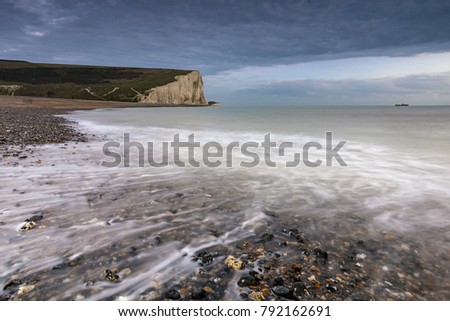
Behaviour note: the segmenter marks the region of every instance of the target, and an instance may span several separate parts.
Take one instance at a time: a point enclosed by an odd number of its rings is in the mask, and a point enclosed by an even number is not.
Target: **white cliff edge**
[[[135,97],[139,103],[157,104],[180,105],[198,105],[207,106],[208,104],[204,96],[203,87],[203,82],[200,73],[197,71],[193,71],[188,74],[176,76],[175,81],[162,86],[160,86],[146,90],[143,94],[133,89],[137,94]]]

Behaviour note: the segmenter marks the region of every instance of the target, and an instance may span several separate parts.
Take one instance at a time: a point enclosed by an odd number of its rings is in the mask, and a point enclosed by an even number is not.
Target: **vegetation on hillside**
[[[189,74],[189,70],[158,69],[140,68],[116,67],[89,66],[31,63],[24,61],[0,60],[0,95],[32,96],[39,97],[119,101],[130,102],[136,101],[137,92],[142,93],[149,89],[175,81],[175,76]]]

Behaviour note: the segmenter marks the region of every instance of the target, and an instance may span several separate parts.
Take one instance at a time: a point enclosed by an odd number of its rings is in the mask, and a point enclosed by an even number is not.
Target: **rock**
[[[67,266],[67,264],[65,263],[60,263],[58,264],[54,266],[53,266],[52,270],[61,270],[66,268]]]
[[[330,284],[328,284],[324,287],[326,287],[326,289],[332,292],[337,292],[337,288],[334,286]]]
[[[314,266],[313,265],[310,269],[310,272],[315,273],[319,273],[320,271],[320,269]]]
[[[6,294],[8,295],[0,295],[0,301],[9,301],[12,297],[13,296]]]
[[[293,297],[297,300],[298,300],[302,299],[305,294],[306,287],[305,286],[303,282],[298,282],[293,284],[292,293]]]
[[[181,298],[181,294],[177,290],[173,289],[171,289],[166,292],[165,297],[166,298],[170,300],[179,300]]]
[[[212,287],[205,286],[203,289],[207,294],[211,294],[215,293],[214,289],[210,288]]]
[[[39,212],[39,214],[31,216],[31,217],[25,220],[25,222],[38,222],[42,220],[43,220],[44,216],[41,214],[40,213],[42,212]]]
[[[206,265],[212,263],[213,261],[213,257],[210,253],[209,255],[205,250],[202,250],[194,256],[192,257],[193,261],[200,261],[199,263],[202,265]]]
[[[6,290],[12,287],[14,287],[18,286],[22,284],[22,281],[19,279],[14,279],[9,281],[8,281],[3,288],[3,290]]]
[[[257,286],[259,283],[254,277],[250,276],[243,276],[238,280],[237,285],[241,287]]]
[[[126,268],[124,269],[119,273],[121,274],[119,275],[126,276],[130,274],[131,274],[131,270],[130,268]]]
[[[69,267],[73,267],[80,264],[81,260],[81,258],[76,258],[69,260],[67,264]]]
[[[261,301],[265,300],[265,298],[262,292],[252,292],[248,294],[249,299],[253,301]]]
[[[211,254],[207,254],[209,255],[206,255],[202,257],[201,258],[201,262],[206,265],[207,264],[209,264],[213,262],[213,256]]]
[[[162,238],[158,235],[154,237],[153,240],[153,244],[158,245],[162,244],[163,242]]]
[[[189,289],[186,287],[184,287],[179,290],[181,297],[185,298],[186,297],[189,295]]]
[[[314,248],[314,253],[318,262],[324,264],[326,264],[328,260],[328,253],[325,251],[320,250],[322,249],[317,248],[315,250]]]
[[[104,274],[105,279],[113,283],[118,283],[120,279],[120,277],[116,274],[111,271],[112,270],[106,269],[108,270],[103,271],[103,276]]]
[[[362,253],[358,254],[356,256],[357,261],[358,260],[364,260],[367,256],[366,254]]]
[[[32,229],[36,227],[37,224],[33,221],[29,221],[31,222],[26,222],[25,224],[21,226],[20,230],[23,231],[27,231]]]
[[[270,233],[264,233],[261,235],[260,242],[266,243],[265,242],[271,241],[274,237],[274,235]]]
[[[240,260],[232,256],[228,256],[226,260],[225,259],[225,264],[230,268],[237,271],[238,270],[240,270],[244,268],[244,263]]]
[[[288,298],[290,297],[291,293],[290,289],[288,287],[284,286],[275,286],[271,289],[273,293],[281,297]]]
[[[207,295],[207,293],[203,290],[205,289],[197,289],[192,292],[192,299],[195,300],[200,300],[204,299]]]
[[[17,293],[20,296],[22,296],[28,293],[32,290],[33,290],[35,286],[33,285],[22,285],[24,286],[20,286]]]
[[[273,285],[276,286],[284,285],[284,281],[282,277],[276,277],[273,282]]]

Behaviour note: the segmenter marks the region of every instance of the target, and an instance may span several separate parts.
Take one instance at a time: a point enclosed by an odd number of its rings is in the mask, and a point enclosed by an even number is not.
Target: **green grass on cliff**
[[[17,85],[22,86],[13,93],[17,96],[27,96],[57,98],[105,100],[131,102],[135,101],[136,91],[142,93],[146,90],[175,81],[175,76],[189,74],[190,70],[157,69],[139,68],[111,67],[31,63],[24,61],[0,60],[0,95],[11,94],[5,86]]]

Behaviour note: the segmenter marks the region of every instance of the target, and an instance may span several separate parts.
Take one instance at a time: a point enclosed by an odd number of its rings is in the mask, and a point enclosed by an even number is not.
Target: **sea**
[[[300,234],[306,247],[319,248],[327,252],[328,262],[319,266],[326,278],[333,278],[335,274],[359,275],[359,283],[343,287],[333,298],[345,300],[450,300],[450,106],[281,106],[263,107],[243,106],[197,107],[128,108],[76,111],[64,116],[89,137],[89,143],[71,143],[36,147],[36,152],[17,166],[2,166],[0,212],[0,242],[0,285],[15,279],[21,280],[23,300],[159,300],[167,298],[167,291],[175,289],[181,293],[181,298],[192,299],[190,287],[207,287],[212,299],[237,300],[244,298],[252,290],[237,286],[238,278],[257,267],[243,249],[249,243],[261,248],[257,254],[263,257],[275,253],[285,264],[300,263],[305,254],[282,238]],[[233,272],[224,263],[230,254],[246,263],[244,269]],[[43,216],[33,229],[22,231],[26,219],[34,215]],[[120,282],[114,282],[106,270],[119,277]],[[201,272],[213,274],[201,282]],[[309,299],[323,299],[310,291]],[[310,272],[303,271],[306,284]],[[272,266],[271,273],[283,273]],[[11,287],[0,294],[12,293]],[[206,254],[210,259],[201,261]]]

